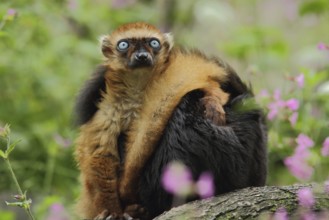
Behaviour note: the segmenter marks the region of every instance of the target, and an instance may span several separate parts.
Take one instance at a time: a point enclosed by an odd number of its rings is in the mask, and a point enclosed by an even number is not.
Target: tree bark
[[[290,215],[295,215],[292,213],[301,212],[303,209],[298,205],[297,190],[307,187],[312,189],[315,200],[315,205],[312,206],[312,210],[317,212],[325,210],[329,210],[329,194],[324,192],[324,186],[317,184],[300,184],[296,185],[279,187],[277,186],[253,187],[239,190],[208,199],[195,201],[172,209],[154,219],[159,220],[186,219],[192,220],[207,219],[256,219],[266,213],[273,213],[278,209],[284,207]]]

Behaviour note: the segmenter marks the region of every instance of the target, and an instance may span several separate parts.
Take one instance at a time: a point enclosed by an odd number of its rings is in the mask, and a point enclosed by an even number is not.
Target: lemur
[[[170,34],[163,33],[153,26],[142,22],[137,22],[121,26],[110,34],[101,37],[101,50],[106,60],[97,70],[81,91],[76,106],[77,113],[80,118],[80,134],[77,139],[76,156],[81,173],[82,189],[82,194],[78,205],[80,214],[85,218],[121,217],[133,207],[140,209],[138,205],[138,182],[142,171],[153,154],[170,118],[184,96],[189,93],[197,90],[202,92],[201,104],[204,108],[204,118],[219,127],[226,124],[224,107],[232,95],[222,89],[223,85],[229,84],[234,87],[234,91],[240,91],[246,89],[240,84],[234,82],[236,75],[225,63],[215,58],[209,58],[196,50],[187,50],[179,48],[173,48],[173,42]],[[118,141],[123,136],[127,137],[123,149],[118,148]]]

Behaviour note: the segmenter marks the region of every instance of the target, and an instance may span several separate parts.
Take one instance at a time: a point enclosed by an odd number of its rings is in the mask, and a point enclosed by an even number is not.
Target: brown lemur
[[[142,22],[122,25],[109,35],[101,37],[101,48],[105,61],[81,91],[78,100],[77,108],[87,101],[95,104],[91,109],[77,109],[77,111],[86,111],[85,118],[81,120],[80,134],[76,142],[76,158],[81,172],[82,192],[78,203],[79,213],[83,218],[103,218],[107,216],[120,217],[131,207],[140,208],[134,204],[138,202],[138,178],[148,160],[152,155],[157,142],[161,136],[167,122],[183,96],[194,90],[201,90],[204,95],[201,101],[205,109],[204,116],[215,124],[220,125],[225,124],[225,114],[223,107],[229,98],[229,94],[224,92],[221,88],[221,84],[228,80],[229,74],[224,65],[215,59],[208,58],[201,53],[195,50],[190,51],[178,48],[173,48],[172,35],[163,33],[153,26]],[[125,135],[127,139],[124,151],[124,164],[122,160],[117,144],[121,135]]]

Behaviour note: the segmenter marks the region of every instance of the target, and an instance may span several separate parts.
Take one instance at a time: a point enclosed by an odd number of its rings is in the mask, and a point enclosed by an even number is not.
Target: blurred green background
[[[299,118],[295,127],[291,127],[284,116],[269,122],[269,174],[268,185],[278,185],[291,184],[299,181],[284,166],[283,159],[292,154],[295,146],[295,139],[299,133],[305,133],[312,137],[315,143],[309,162],[316,171],[309,181],[323,181],[328,178],[328,157],[322,157],[320,151],[323,140],[329,135],[329,97],[328,93],[329,67],[329,49],[317,48],[319,43],[329,44],[329,0],[232,0],[228,1],[210,0],[192,0],[188,1],[168,0],[92,0],[55,0],[51,1],[33,0],[1,0],[0,5],[0,128],[7,123],[11,124],[13,138],[22,140],[11,155],[12,164],[22,186],[33,199],[33,211],[39,219],[71,219],[74,202],[79,192],[78,173],[73,156],[74,141],[78,130],[74,125],[73,105],[77,93],[96,65],[103,61],[98,42],[98,37],[109,32],[121,24],[136,21],[146,21],[174,34],[176,44],[188,47],[195,47],[209,54],[220,56],[234,67],[243,79],[252,84],[256,95],[265,89],[270,93],[279,88],[286,99],[294,97],[300,99]],[[24,214],[17,208],[6,207],[3,202],[12,200],[11,195],[17,193],[4,162],[0,158],[0,219],[25,219]],[[305,75],[305,87],[300,90],[294,89],[293,82],[289,79],[301,73]],[[261,99],[260,104],[266,108],[271,98]]]

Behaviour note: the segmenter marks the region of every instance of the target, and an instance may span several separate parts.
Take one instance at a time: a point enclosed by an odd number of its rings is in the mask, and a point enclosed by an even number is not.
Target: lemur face
[[[130,68],[152,67],[156,61],[156,57],[161,49],[162,46],[159,39],[154,37],[149,38],[130,38],[119,40],[117,44],[116,49],[119,53],[122,59],[125,60],[126,65]]]
[[[172,47],[172,40],[171,35],[162,33],[154,27],[148,24],[139,22],[122,26],[111,34],[101,37],[101,45],[103,54],[108,59],[111,64],[115,63],[125,69],[147,68],[151,68],[157,65],[162,65],[168,55]]]

